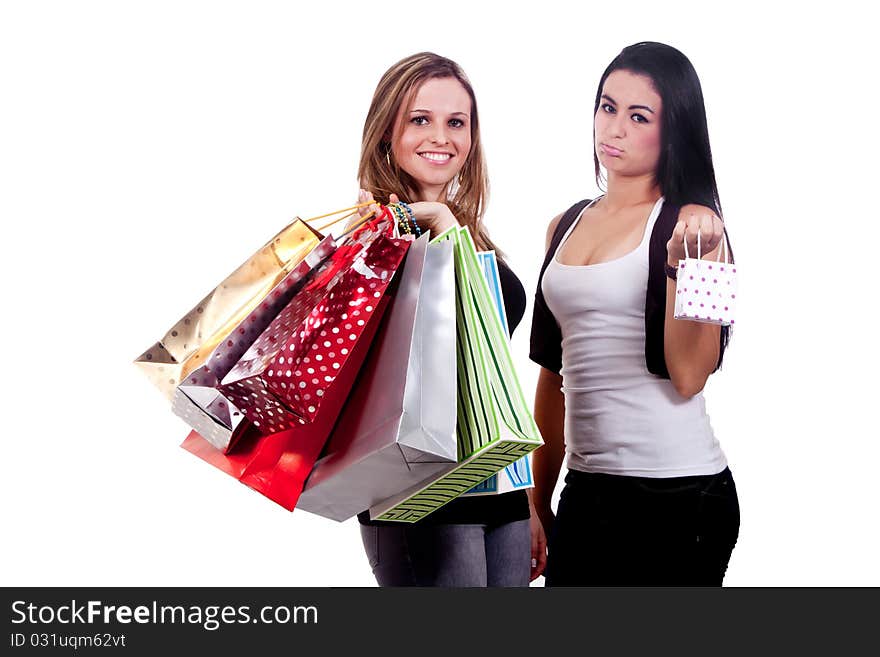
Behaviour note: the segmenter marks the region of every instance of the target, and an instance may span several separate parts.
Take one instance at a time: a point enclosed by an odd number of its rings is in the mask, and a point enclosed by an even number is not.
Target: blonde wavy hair
[[[459,186],[453,197],[444,200],[461,225],[468,227],[479,250],[495,249],[499,256],[503,254],[495,247],[482,223],[489,190],[485,161],[481,143],[476,98],[472,87],[462,68],[454,61],[430,52],[421,52],[402,59],[387,70],[378,83],[364,124],[358,177],[361,187],[372,193],[380,203],[387,204],[391,193],[397,194],[402,201],[416,201],[418,187],[415,180],[398,166],[391,156],[391,141],[397,118],[404,103],[411,104],[420,86],[427,80],[441,78],[455,78],[464,88],[471,99],[471,149],[459,174]]]

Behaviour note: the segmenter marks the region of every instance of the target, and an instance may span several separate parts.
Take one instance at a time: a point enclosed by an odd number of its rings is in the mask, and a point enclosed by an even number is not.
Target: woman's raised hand
[[[379,204],[375,202],[372,193],[360,188],[358,195],[358,204],[369,202],[373,202],[368,206],[358,208],[358,216],[354,221],[358,221],[366,216],[370,213],[374,213],[370,217],[374,217],[379,215],[381,211]]]
[[[425,202],[409,203],[409,205],[421,230],[428,230],[435,235],[441,233],[451,227],[459,226],[457,219],[446,204],[438,202]],[[392,202],[396,202],[396,196],[392,195]]]
[[[687,243],[687,255],[693,258],[697,258],[697,241],[699,236],[701,257],[705,257],[716,249],[721,242],[724,232],[724,223],[710,208],[699,205],[690,204],[682,207],[679,214],[677,223],[667,244],[668,263],[677,268],[678,261],[685,258],[685,239]]]
[[[427,230],[434,234],[439,234],[451,227],[459,226],[458,221],[446,204],[438,202],[415,202],[408,204],[419,226],[423,231]],[[372,193],[361,188],[358,195],[358,204],[370,202],[370,205],[358,209],[358,215],[348,222],[347,230],[372,211],[376,217],[381,211],[379,204],[374,201]],[[389,204],[400,203],[399,196],[395,194],[389,194]]]
[[[371,218],[379,215],[381,210],[378,204],[374,200],[371,192],[368,192],[361,188],[358,193],[357,202],[358,205],[371,201],[370,205],[358,208],[356,213],[347,223],[344,232],[347,232],[362,221],[368,214],[372,212]]]

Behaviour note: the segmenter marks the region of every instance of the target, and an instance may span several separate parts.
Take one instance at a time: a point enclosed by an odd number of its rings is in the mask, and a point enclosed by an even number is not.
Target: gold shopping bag
[[[290,271],[302,262],[322,240],[324,236],[298,217],[278,233],[217,286],[189,312],[173,325],[163,337],[135,360],[136,364],[170,401],[178,384],[192,371],[203,364],[204,360],[231,331],[260,304],[265,297]]]

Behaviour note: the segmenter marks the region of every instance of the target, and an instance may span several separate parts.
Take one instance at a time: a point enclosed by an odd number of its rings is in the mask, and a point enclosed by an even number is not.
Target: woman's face
[[[421,196],[420,200],[438,200],[445,187],[462,169],[471,148],[471,97],[456,78],[437,78],[427,80],[416,90],[411,102],[403,104],[396,119],[391,141],[393,158],[400,168],[410,175],[417,183]]]
[[[649,77],[624,70],[616,70],[607,77],[603,86],[599,107],[594,118],[595,148],[600,163],[608,172],[626,176],[640,176],[655,173],[659,161],[661,149],[661,122],[662,102]]]

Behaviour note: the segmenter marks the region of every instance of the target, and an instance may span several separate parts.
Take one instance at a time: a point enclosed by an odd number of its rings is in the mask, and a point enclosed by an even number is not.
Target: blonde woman
[[[496,249],[481,222],[489,189],[480,137],[476,98],[467,77],[455,62],[432,53],[418,53],[397,62],[381,77],[365,120],[359,171],[362,200],[374,198],[383,204],[400,200],[409,203],[422,230],[441,231],[456,224],[469,227],[478,249]],[[456,499],[417,523],[407,524],[370,521],[367,511],[359,515],[363,544],[379,586],[527,586],[536,569],[529,564],[544,552],[543,542],[532,550],[529,501],[524,491],[491,496]],[[520,322],[525,310],[525,290],[516,276],[499,256],[499,270],[505,306],[511,333]]]

